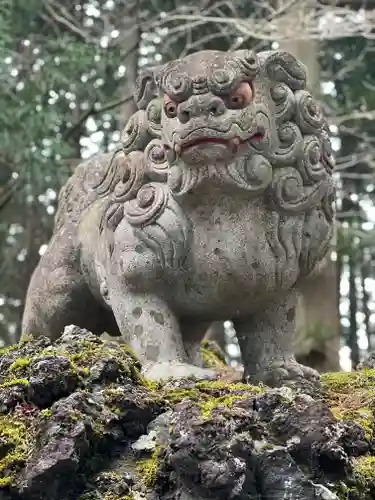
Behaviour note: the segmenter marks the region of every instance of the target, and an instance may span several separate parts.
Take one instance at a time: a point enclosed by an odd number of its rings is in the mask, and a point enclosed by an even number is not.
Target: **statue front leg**
[[[293,344],[295,329],[296,303],[297,296],[295,290],[291,290],[277,300],[270,302],[261,312],[257,312],[251,317],[234,321],[235,327],[244,365],[244,377],[252,383],[262,382],[267,385],[274,387],[285,385],[292,382],[303,382],[307,380],[314,383],[319,383],[319,374],[313,369],[300,364],[295,360],[293,352]]]
[[[112,287],[109,291],[109,302],[114,314],[123,339],[134,351],[142,363],[143,367],[142,374],[150,380],[166,380],[170,378],[184,378],[193,377],[199,379],[215,378],[215,371],[201,368],[190,363],[184,346],[178,319],[166,303],[160,296],[150,293],[131,291],[122,286]]]

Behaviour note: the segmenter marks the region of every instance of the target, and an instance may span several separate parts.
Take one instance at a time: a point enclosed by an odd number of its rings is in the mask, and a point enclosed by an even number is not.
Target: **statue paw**
[[[167,362],[159,362],[147,364],[143,366],[142,375],[149,380],[158,381],[165,381],[169,379],[193,378],[199,380],[207,379],[211,380],[216,378],[216,374],[214,370],[202,368],[186,363],[175,361],[169,361]]]
[[[316,370],[298,363],[293,357],[277,362],[273,363],[263,371],[257,379],[258,382],[262,382],[271,387],[279,387],[285,385],[303,384],[301,385],[309,384],[315,386],[320,386],[320,375]]]

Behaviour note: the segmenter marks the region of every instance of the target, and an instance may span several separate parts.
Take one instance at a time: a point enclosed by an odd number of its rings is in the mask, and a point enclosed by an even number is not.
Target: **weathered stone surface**
[[[98,155],[79,165],[60,193],[54,234],[33,275],[27,296],[22,333],[58,338],[66,325],[75,324],[99,334],[103,332],[122,337],[142,361],[144,374],[155,380],[192,375],[207,379],[215,377],[215,370],[203,368],[199,342],[211,321],[230,319],[234,322],[244,365],[244,375],[253,383],[262,382],[273,386],[319,379],[316,372],[297,363],[293,355],[293,344],[297,290],[327,253],[333,231],[334,165],[327,124],[319,105],[306,89],[306,70],[303,64],[285,51],[252,52],[241,50],[233,52],[202,51],[149,71],[139,77],[135,97],[139,110],[131,117],[122,135],[121,147],[114,154]],[[66,391],[75,380],[64,380],[58,390]],[[49,387],[47,398],[53,397],[56,387]]]
[[[232,373],[233,382],[228,382],[230,369],[223,371],[223,379],[199,381],[178,378],[162,384],[150,383],[142,377],[140,364],[125,345],[101,340],[87,331],[72,326],[53,344],[47,338],[29,339],[0,352],[0,500],[175,500],[179,499],[290,500],[372,500],[375,494],[374,397],[375,371],[369,368],[359,372],[323,374],[320,392],[315,387],[313,396],[300,387],[272,388],[248,385],[234,380],[240,376]]]

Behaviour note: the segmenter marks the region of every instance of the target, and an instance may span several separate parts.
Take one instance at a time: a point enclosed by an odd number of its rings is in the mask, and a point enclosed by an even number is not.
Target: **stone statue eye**
[[[168,118],[175,118],[177,115],[177,110],[178,104],[167,96],[164,96],[164,109],[165,113]]]
[[[252,102],[253,98],[253,90],[251,85],[247,82],[243,82],[238,85],[235,90],[227,97],[227,107],[231,109],[241,109],[247,106]]]

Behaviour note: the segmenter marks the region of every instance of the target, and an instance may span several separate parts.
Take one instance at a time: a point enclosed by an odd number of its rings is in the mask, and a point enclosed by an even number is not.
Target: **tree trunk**
[[[366,279],[371,276],[371,270],[368,259],[367,252],[363,250],[362,254],[361,277],[362,299],[362,311],[364,316],[364,320],[363,320],[368,341],[368,346],[367,350],[372,353],[372,344],[371,317],[371,311],[369,306],[371,299],[370,295],[366,289]]]
[[[297,314],[297,336],[295,346],[295,352],[299,361],[313,367],[321,372],[339,370],[340,320],[338,307],[337,266],[328,255],[321,266],[319,272],[307,283],[302,288]],[[306,65],[308,73],[308,88],[315,98],[320,98],[320,82],[319,41],[304,39],[303,22],[307,13],[316,5],[316,0],[308,0],[295,4],[286,14],[283,20],[279,22],[279,28],[284,32],[285,40],[280,43],[280,49],[285,50],[291,53]],[[281,7],[285,0],[278,0],[278,7]]]
[[[139,0],[130,0],[121,14],[122,18],[122,37],[121,41],[123,57],[123,63],[126,69],[124,85],[120,89],[120,97],[125,97],[132,95],[134,86],[138,73],[139,49],[141,41],[141,31],[139,21]],[[131,115],[138,110],[133,98],[125,101],[120,108],[118,116],[118,125],[121,132]]]
[[[352,364],[352,369],[356,369],[357,366],[360,360],[360,356],[358,343],[357,330],[358,326],[357,321],[358,304],[357,299],[356,274],[356,260],[351,253],[349,256],[349,260],[348,264],[349,270],[349,317],[350,323],[348,344],[350,348],[351,352],[350,356]]]

